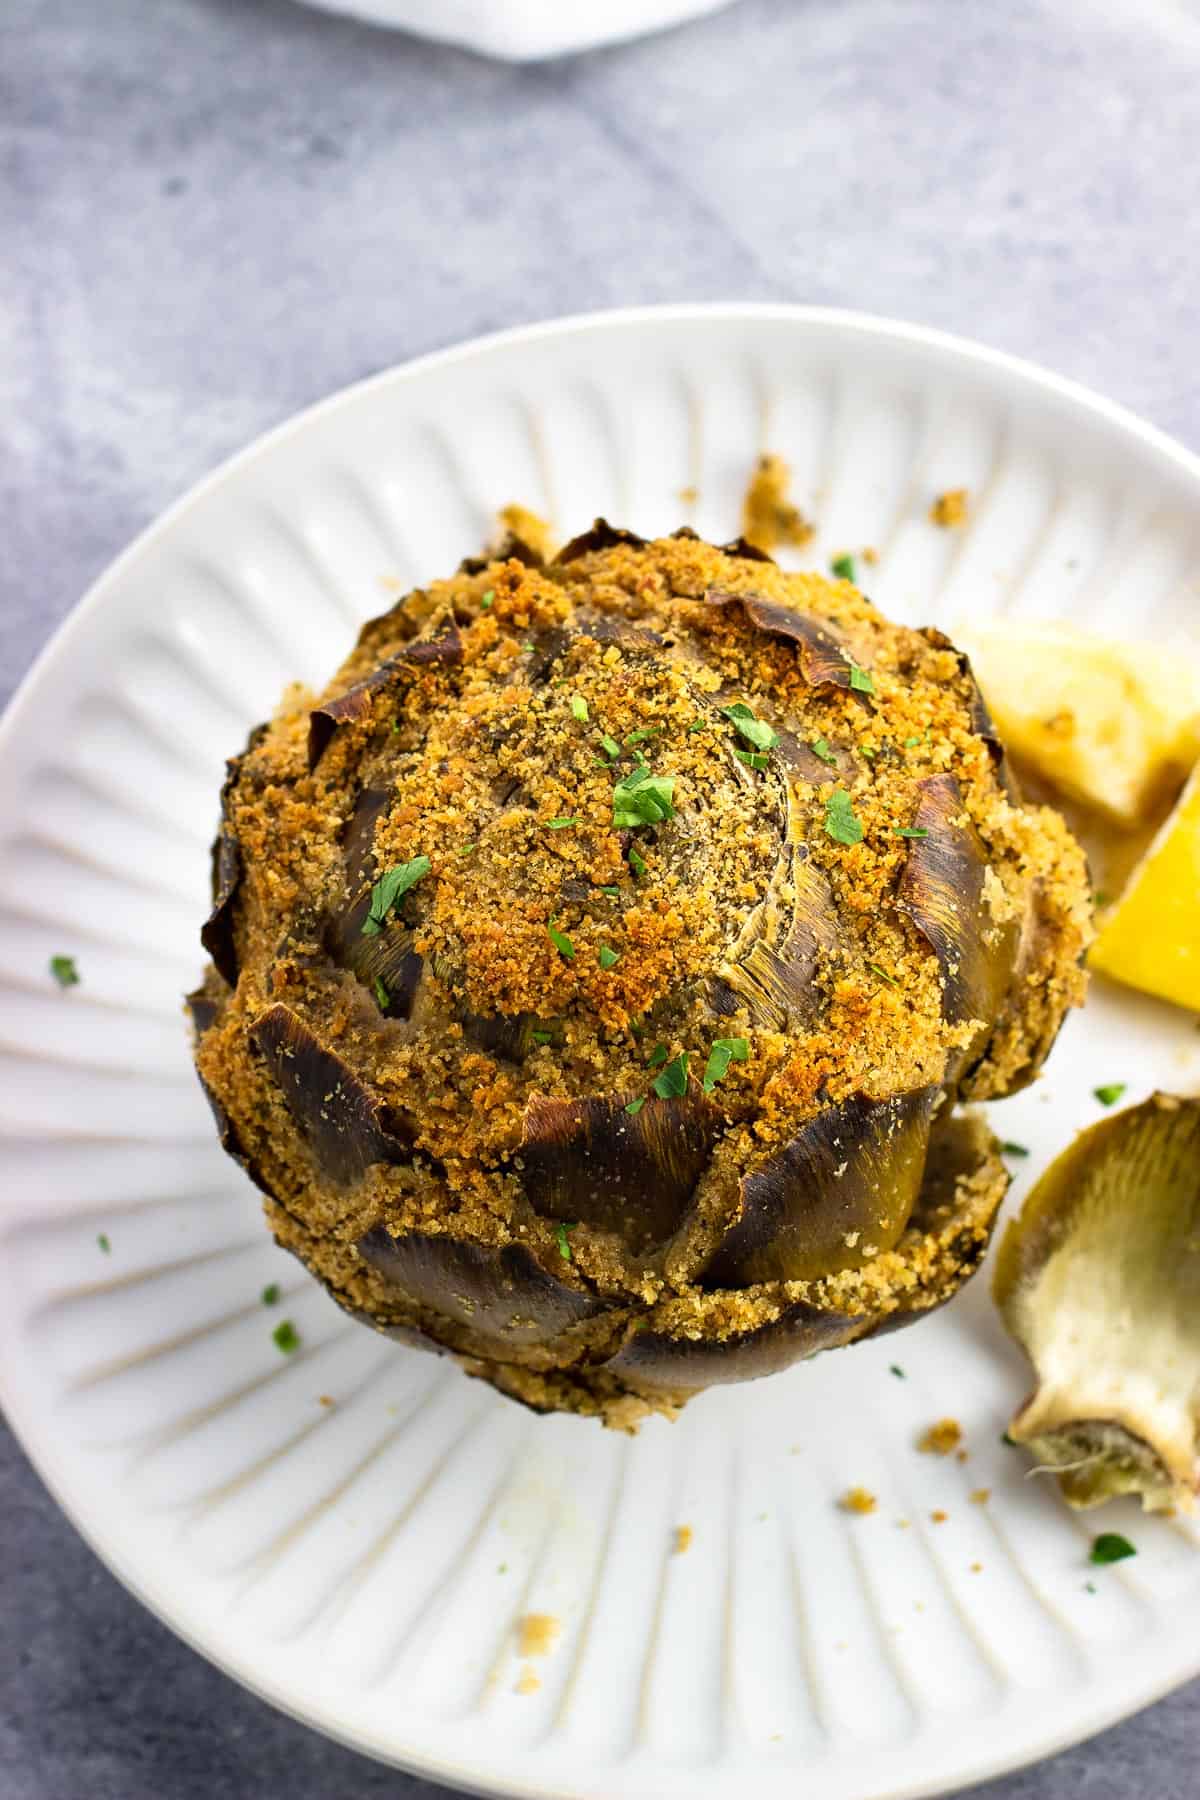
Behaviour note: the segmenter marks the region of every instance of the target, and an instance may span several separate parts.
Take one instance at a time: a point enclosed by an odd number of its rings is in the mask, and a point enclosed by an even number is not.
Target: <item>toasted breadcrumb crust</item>
[[[768,453],[760,457],[743,498],[742,533],[745,540],[768,553],[781,546],[802,547],[815,536],[815,528],[789,498],[791,471],[786,461],[778,454]]]
[[[514,554],[420,588],[363,629],[357,646],[320,696],[296,687],[230,772],[225,819],[239,871],[228,909],[237,986],[210,970],[195,1004],[198,1067],[231,1147],[264,1187],[270,1228],[352,1312],[393,1335],[452,1351],[466,1369],[537,1410],[582,1410],[628,1430],[650,1409],[672,1414],[699,1382],[653,1375],[650,1343],[743,1346],[809,1309],[823,1321],[811,1349],[913,1316],[945,1300],[980,1260],[1006,1179],[983,1131],[938,1207],[845,1234],[845,1252],[804,1277],[715,1284],[704,1276],[745,1207],[745,1184],[835,1111],[921,1094],[936,1136],[955,1099],[998,1096],[1034,1073],[1068,1007],[1081,1001],[1090,912],[1084,860],[1057,812],[1022,805],[980,723],[977,694],[961,656],[938,635],[888,624],[855,587],[678,536],[646,544],[606,530],[556,564]],[[558,1199],[531,1204],[536,1119],[561,1120],[592,1097],[611,1097],[615,1111],[574,1140],[580,1170],[678,1105],[682,1124],[647,1141],[691,1196],[672,1229],[649,1245],[630,1222],[574,1218],[568,1158]],[[567,1308],[555,1330],[523,1340],[518,1281],[502,1348],[484,1328],[473,1288],[436,1303],[385,1269],[387,1245],[449,1238],[483,1255],[518,1256]],[[956,783],[949,824],[987,858],[976,920],[942,895],[952,948],[939,958],[919,911],[901,902],[926,846],[914,820],[940,777]],[[796,883],[823,896],[802,1003],[773,1001],[743,975],[747,949],[801,902]],[[957,930],[990,947],[1020,937],[1020,955],[989,1017],[953,1017]],[[865,685],[813,679],[802,644],[754,623],[742,596],[831,632]],[[324,1123],[337,1126],[349,1093],[366,1108],[382,1151],[351,1174],[332,1174],[314,1146]],[[302,1118],[288,1074],[312,1077],[303,1041],[264,1052],[263,1019],[297,1020],[348,1075],[309,1097],[321,1116]],[[673,818],[640,829],[614,827],[614,788],[640,761],[673,783]],[[384,871],[423,856],[430,864],[376,937],[362,931],[370,889]],[[761,768],[727,708],[741,704],[781,734]],[[715,1039],[746,1042],[706,1094],[699,1084]],[[862,838],[846,844],[828,829],[834,791],[847,795]],[[352,693],[355,704],[320,740],[309,736],[313,714]],[[653,1083],[686,1055],[687,1095],[665,1102]],[[689,1129],[698,1134],[694,1180],[675,1169]]]

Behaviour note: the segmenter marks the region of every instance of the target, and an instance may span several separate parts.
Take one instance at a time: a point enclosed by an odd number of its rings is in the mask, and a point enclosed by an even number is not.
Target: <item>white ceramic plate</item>
[[[704,535],[729,536],[751,460],[766,445],[793,461],[798,499],[822,524],[814,558],[873,543],[882,556],[867,585],[897,618],[945,624],[968,610],[1055,614],[1114,631],[1172,636],[1195,614],[1200,463],[1121,411],[1033,368],[929,332],[832,312],[724,306],[615,314],[510,333],[381,376],[307,413],[237,458],[168,513],[98,583],[24,684],[0,739],[0,1392],[29,1453],[70,1515],[121,1579],[191,1643],[279,1706],[368,1752],[461,1785],[523,1796],[863,1800],[934,1793],[1042,1755],[1114,1720],[1196,1671],[1200,1561],[1192,1528],[1111,1507],[1102,1522],[1136,1539],[1137,1561],[1089,1571],[1088,1531],[999,1439],[1027,1373],[998,1330],[984,1277],[946,1312],[901,1337],[835,1354],[767,1381],[698,1398],[675,1427],[656,1420],[634,1442],[575,1419],[537,1420],[438,1362],[354,1327],[265,1235],[255,1193],[220,1152],[190,1066],[179,995],[195,981],[220,766],[290,678],[322,678],[388,591],[450,568],[484,539],[498,505],[520,498],[572,532],[598,512],[650,533],[690,519]],[[1032,1092],[993,1110],[1001,1135],[1030,1145],[1016,1190],[1097,1110],[1095,1084],[1196,1085],[1196,1034],[1190,1017],[1099,985]],[[514,1625],[528,1611],[554,1614],[562,1631],[523,1692]],[[920,1431],[945,1413],[963,1422],[969,1461],[917,1455]],[[969,531],[939,532],[925,516],[936,491],[964,484],[973,495]],[[281,1357],[259,1292],[278,1281],[304,1349]],[[52,953],[76,955],[83,985],[60,994],[45,972]],[[850,1517],[835,1501],[853,1483],[880,1496],[874,1516]],[[694,1530],[689,1552],[671,1554],[677,1524]]]
[[[564,0],[306,0],[306,4],[328,11],[349,14],[386,27],[401,29],[500,59],[523,62],[576,53],[668,28],[718,9],[730,0],[606,0],[602,6],[564,4]]]

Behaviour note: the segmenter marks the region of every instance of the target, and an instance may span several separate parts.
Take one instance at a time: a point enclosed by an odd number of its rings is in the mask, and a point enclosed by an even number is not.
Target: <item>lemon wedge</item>
[[[964,621],[953,636],[969,655],[979,684],[1006,747],[1058,790],[1123,828],[1144,823],[1181,783],[1200,755],[1200,654],[1115,642],[1052,622]]]
[[[1200,769],[1198,765],[1174,810],[1137,866],[1090,952],[1089,965],[1118,980],[1200,1012]]]

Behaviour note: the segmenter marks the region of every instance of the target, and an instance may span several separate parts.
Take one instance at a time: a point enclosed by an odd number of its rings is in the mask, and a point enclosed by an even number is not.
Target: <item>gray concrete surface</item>
[[[1120,399],[1193,444],[1200,445],[1200,369],[1194,220],[1200,135],[1200,6],[1172,0],[752,0],[675,34],[568,63],[516,70],[308,12],[284,0],[0,0],[0,699],[83,589],[135,532],[213,464],[308,401],[412,354],[507,324],[617,303],[738,297],[839,303],[946,326],[1043,361]],[[150,1619],[95,1562],[6,1437],[0,1440],[0,1800],[317,1800],[354,1793],[432,1800],[434,1791],[329,1744],[238,1690]],[[993,1800],[1195,1800],[1200,1691],[1192,1687],[1089,1745],[986,1790]]]

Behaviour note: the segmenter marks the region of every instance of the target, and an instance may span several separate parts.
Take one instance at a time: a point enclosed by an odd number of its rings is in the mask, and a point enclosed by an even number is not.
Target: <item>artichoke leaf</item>
[[[377,693],[398,683],[411,668],[431,664],[455,665],[463,659],[462,641],[452,617],[442,613],[431,624],[428,632],[411,642],[343,694],[320,704],[310,712],[308,763],[310,770],[315,769],[339,726],[362,721],[370,716]]]
[[[381,1098],[369,1090],[338,1054],[320,1041],[290,1008],[279,1002],[260,1014],[251,1029],[251,1038],[277,1082],[287,1106],[320,1167],[334,1182],[351,1185],[374,1163],[407,1163],[411,1154],[411,1138]]]
[[[1073,1507],[1089,1508],[1119,1494],[1137,1494],[1146,1510],[1193,1509],[1200,1480],[1200,1101],[1160,1094],[1088,1127],[1045,1171],[1001,1241],[993,1292],[1005,1324],[1032,1362],[1039,1384],[1008,1427],[1011,1438],[1029,1448],[1043,1467],[1057,1473],[1063,1495]]]

